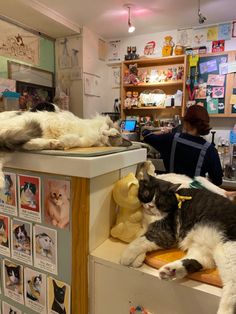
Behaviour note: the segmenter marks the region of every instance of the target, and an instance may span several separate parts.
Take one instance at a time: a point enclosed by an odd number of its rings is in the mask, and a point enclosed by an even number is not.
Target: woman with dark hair
[[[145,129],[142,133],[144,138],[144,142],[150,145],[160,152],[162,158],[167,172],[172,172],[180,174],[184,174],[190,177],[201,176],[206,176],[207,173],[209,178],[215,185],[221,185],[222,181],[223,173],[218,153],[213,144],[206,141],[202,136],[207,135],[211,129],[209,122],[209,116],[207,111],[205,108],[198,105],[194,105],[189,107],[183,119],[183,131],[174,133],[156,134],[150,130]]]

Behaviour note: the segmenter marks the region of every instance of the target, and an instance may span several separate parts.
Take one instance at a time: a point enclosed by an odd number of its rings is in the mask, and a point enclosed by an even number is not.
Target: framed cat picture
[[[47,313],[46,294],[46,288],[47,284],[46,279],[46,275],[38,271],[25,267],[24,270],[24,286],[25,306],[26,306],[34,311],[38,313],[46,314]]]
[[[19,176],[18,174],[18,189],[19,211],[19,216],[22,218],[36,222],[41,222],[41,178],[39,177],[20,174]]]
[[[55,227],[63,229],[69,229],[70,221],[70,206],[71,208],[70,199],[71,190],[70,187],[70,181],[66,180],[48,177],[45,177],[43,182],[44,194],[44,222]]]
[[[19,219],[13,218],[11,221],[11,257],[26,264],[32,265],[33,261],[32,246],[32,224],[29,222],[24,221]]]
[[[0,215],[0,254],[4,255],[5,256],[10,257],[10,217],[2,215]]]
[[[70,286],[64,282],[55,279],[51,277],[47,277],[47,289],[48,297],[47,295],[48,305],[48,314],[64,314],[71,313],[70,310],[70,302],[71,304],[70,295]]]
[[[12,306],[12,305],[8,303],[3,301],[2,304],[2,313],[5,314],[3,313],[18,314],[22,314],[22,311],[18,309],[14,306]]]
[[[21,304],[24,304],[23,287],[23,266],[19,264],[6,259],[4,259],[3,262],[3,278],[4,294],[9,298]]]
[[[4,172],[4,186],[0,191],[0,212],[11,215],[16,216],[17,216],[17,206],[16,187],[16,174],[14,173],[8,172]]]
[[[57,232],[56,230],[39,225],[35,225],[33,229],[34,256],[34,266],[44,271],[57,275],[58,273],[57,252],[58,254],[57,241]]]

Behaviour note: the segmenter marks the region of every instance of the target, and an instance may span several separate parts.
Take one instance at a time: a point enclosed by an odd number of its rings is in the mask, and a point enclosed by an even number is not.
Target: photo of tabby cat
[[[69,227],[70,215],[70,181],[58,180],[48,178],[44,180],[44,192],[45,197],[44,204],[44,212],[45,222],[59,228],[64,228]]]

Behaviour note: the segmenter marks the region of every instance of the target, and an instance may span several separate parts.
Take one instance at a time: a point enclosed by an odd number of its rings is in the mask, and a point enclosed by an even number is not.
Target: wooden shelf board
[[[129,87],[133,87],[131,88],[138,87],[146,87],[163,86],[168,86],[177,85],[181,85],[183,84],[183,80],[173,80],[171,81],[172,80],[168,81],[155,83],[142,83],[135,85],[131,84],[127,84],[123,85],[124,88]]]
[[[127,111],[134,110],[181,110],[181,109],[180,105],[179,107],[163,107],[152,106],[148,107],[144,107],[134,108],[134,107],[130,109],[124,108],[123,110]]]
[[[173,64],[184,63],[185,57],[185,55],[180,55],[178,56],[161,57],[157,58],[140,58],[140,59],[124,61],[124,64],[128,65],[131,64],[138,63],[139,66],[146,65],[164,65]]]

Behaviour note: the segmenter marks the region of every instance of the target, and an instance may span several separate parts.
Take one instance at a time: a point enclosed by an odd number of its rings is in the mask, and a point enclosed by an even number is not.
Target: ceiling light
[[[200,8],[200,0],[198,0],[198,14],[199,24],[203,24],[206,20],[207,18],[201,13]]]
[[[136,26],[132,25],[131,20],[131,8],[132,4],[127,4],[123,6],[126,7],[128,10],[128,32],[131,33],[135,31],[135,27]]]

